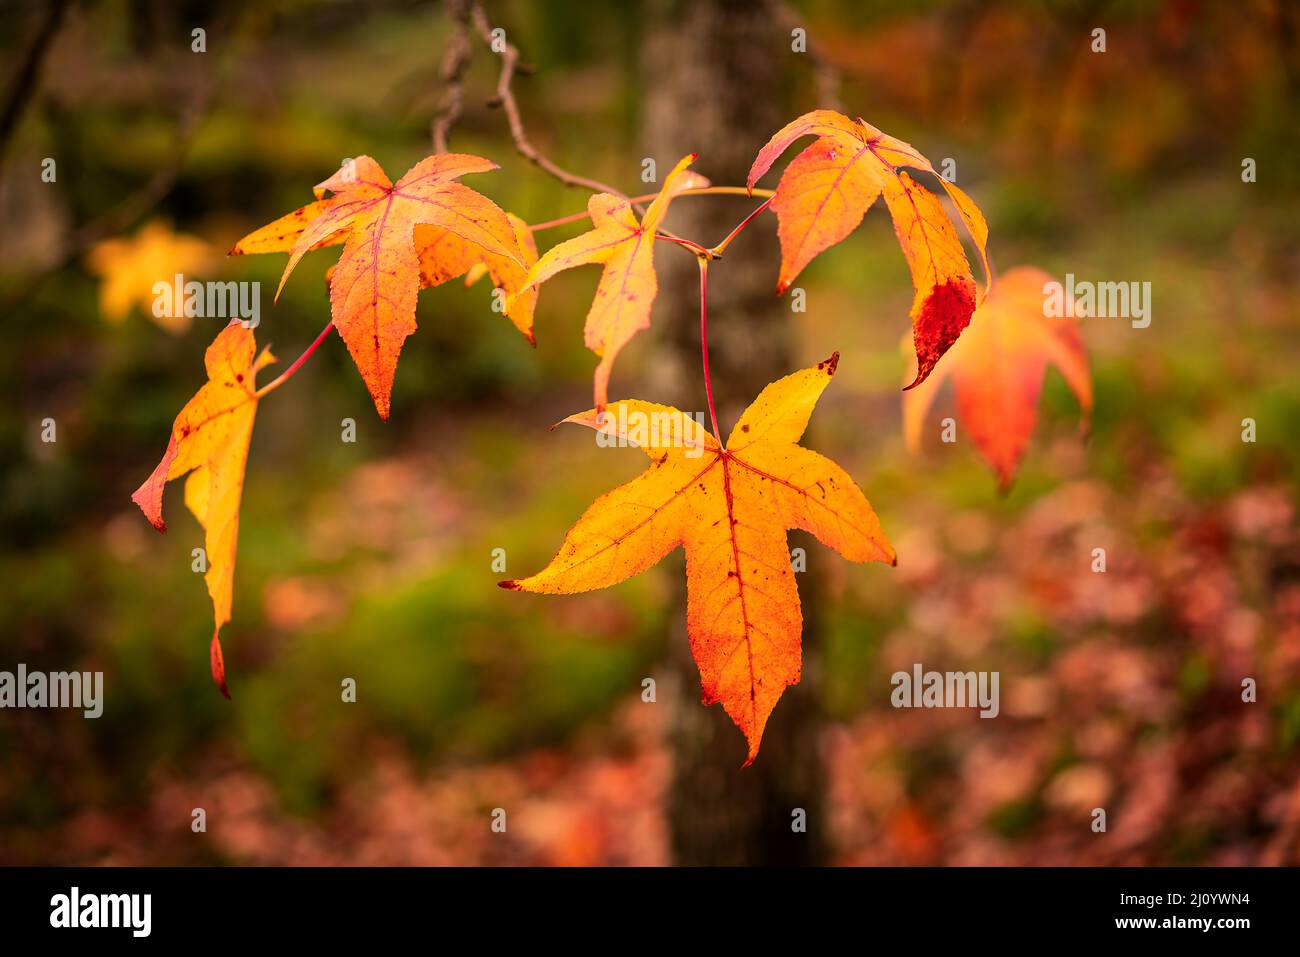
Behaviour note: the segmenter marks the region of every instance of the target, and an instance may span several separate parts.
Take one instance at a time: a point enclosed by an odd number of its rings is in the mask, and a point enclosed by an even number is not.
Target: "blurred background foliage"
[[[541,567],[589,500],[641,470],[635,453],[603,453],[585,436],[547,426],[589,405],[591,357],[580,334],[596,271],[566,272],[542,290],[535,351],[490,306],[488,283],[425,290],[397,376],[391,422],[380,423],[345,350],[334,340],[258,411],[243,502],[233,621],[224,632],[233,703],[212,690],[205,653],[212,612],[189,555],[202,533],[171,490],[169,534],[157,537],[128,499],[163,451],[172,417],[202,381],[202,352],[219,327],[211,318],[171,334],[139,308],[111,323],[78,230],[105,222],[128,239],[155,219],[224,251],[242,234],[310,200],[310,189],[349,156],[372,154],[394,179],[428,152],[448,22],[438,4],[403,0],[219,4],[121,0],[69,5],[4,148],[0,240],[0,533],[0,668],[103,670],[107,706],[97,722],[73,712],[0,712],[0,863],[665,863],[663,717],[639,695],[664,662],[671,575],[681,575],[681,556],[615,589],[567,599],[505,594],[496,587],[491,550],[504,548],[511,576]],[[829,576],[825,736],[833,858],[844,863],[1300,863],[1300,541],[1296,533],[1300,236],[1300,16],[1285,2],[875,2],[816,0],[791,12],[839,75],[846,110],[957,166],[958,181],[985,210],[997,268],[1027,263],[1081,279],[1152,282],[1151,328],[1101,318],[1085,322],[1098,406],[1086,443],[1065,383],[1049,373],[1038,430],[1015,487],[1006,497],[965,440],[910,457],[901,444],[898,389],[911,284],[882,210],[805,272],[809,310],[792,314],[802,359],[841,351],[841,374],[819,407],[812,444],[847,467],[872,500],[901,557],[897,570],[851,566],[814,544],[807,557]],[[487,10],[537,70],[515,85],[534,141],[564,166],[637,192],[641,180],[641,5],[490,2]],[[451,146],[501,163],[469,184],[532,223],[581,211],[587,202],[516,156],[492,96],[497,63],[478,48]],[[325,251],[309,254],[272,307],[284,256],[220,260],[210,277],[262,283],[261,341],[291,362],[328,320]],[[1000,670],[1004,713],[892,710],[888,675],[917,661],[931,668]],[[4,73],[16,73],[42,22],[41,4],[0,5]],[[809,59],[781,47],[789,117],[820,105]],[[635,396],[658,348],[653,329],[622,354],[613,392]],[[693,199],[719,208],[715,240],[745,213],[744,201]],[[170,181],[138,211],[129,203],[161,170]],[[489,834],[488,812],[510,808],[509,836]],[[543,248],[584,228],[578,224],[538,234]],[[1109,808],[1109,834],[1088,829],[1096,806]],[[1240,703],[1245,676],[1259,681],[1259,703]],[[208,833],[190,833],[193,807],[208,810]],[[1092,548],[1107,548],[1107,574],[1090,572]],[[192,28],[207,28],[207,53],[190,52]],[[340,703],[342,678],[357,679],[357,703]],[[1095,26],[1107,29],[1107,53],[1089,50]],[[43,418],[57,420],[58,442],[40,442]],[[40,181],[42,158],[57,160],[57,182]],[[356,444],[339,441],[345,417],[357,420]],[[1258,422],[1258,442],[1240,441],[1244,417]],[[1257,161],[1258,182],[1242,183],[1245,157]]]

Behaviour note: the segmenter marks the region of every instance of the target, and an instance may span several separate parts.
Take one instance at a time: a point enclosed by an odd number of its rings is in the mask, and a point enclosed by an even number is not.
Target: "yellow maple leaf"
[[[695,153],[681,159],[667,177],[639,223],[629,199],[598,192],[589,199],[588,210],[593,226],[590,231],[552,247],[531,267],[525,281],[525,288],[536,286],[562,271],[582,265],[599,263],[604,267],[585,325],[585,345],[601,358],[594,375],[594,400],[597,408],[603,408],[607,401],[609,379],[615,357],[631,338],[649,326],[657,285],[653,261],[656,231],[666,215],[671,199],[683,189],[696,187],[701,181],[686,169],[697,158]]]
[[[456,234],[436,226],[417,225],[415,231],[416,247],[420,262],[422,286],[437,286],[464,274],[467,287],[486,274],[490,276],[495,286],[505,293],[503,311],[516,327],[532,344],[536,344],[533,325],[538,289],[527,284],[528,269],[538,261],[537,247],[527,224],[513,213],[506,213],[518,245],[519,259],[512,259],[492,252],[475,243],[468,243]]]
[[[258,400],[255,378],[258,371],[275,360],[267,349],[255,358],[254,333],[235,320],[220,333],[204,354],[208,380],[182,409],[174,422],[167,450],[156,468],[131,497],[160,532],[167,530],[161,510],[165,483],[189,473],[184,490],[185,503],[204,529],[207,567],[205,579],[214,609],[214,631],[210,646],[212,676],[224,695],[229,697],[219,636],[221,626],[230,621],[240,502],[250,439]]]
[[[694,658],[700,670],[704,704],[720,703],[748,740],[747,765],[757,755],[767,719],[784,689],[800,680],[802,615],[785,531],[802,528],[851,561],[896,562],[895,554],[865,496],[842,467],[798,444],[817,401],[836,370],[838,355],[768,385],[741,416],[724,447],[698,422],[674,408],[628,400],[566,419],[640,446],[653,462],[638,478],[598,498],[568,532],[558,554],[544,570],[528,578],[502,582],[502,588],[563,595],[608,587],[649,568],[678,546],[685,547],[687,564],[687,628]]]
[[[467,286],[490,273],[494,281],[507,295],[504,312],[531,343],[535,344],[533,317],[538,296],[536,289],[524,290],[523,281],[528,269],[538,258],[535,241],[526,223],[512,213],[505,213],[518,243],[519,262],[493,253],[476,243],[467,242],[455,233],[436,226],[417,224],[412,234],[419,263],[421,288],[437,286],[463,274]],[[307,225],[342,200],[338,193],[298,209],[246,235],[230,251],[229,255],[240,255],[291,252]],[[318,240],[309,249],[314,250],[344,243],[347,230],[339,230]],[[327,282],[332,279],[336,266],[326,271]]]
[[[120,325],[135,304],[164,329],[177,334],[188,328],[191,320],[182,309],[171,308],[161,315],[154,307],[157,297],[153,286],[161,281],[172,287],[177,274],[191,277],[213,268],[217,260],[215,250],[206,242],[196,237],[173,231],[170,225],[159,219],[148,223],[132,237],[107,239],[94,246],[88,254],[87,265],[91,272],[101,277],[99,297],[101,314],[111,323]]]

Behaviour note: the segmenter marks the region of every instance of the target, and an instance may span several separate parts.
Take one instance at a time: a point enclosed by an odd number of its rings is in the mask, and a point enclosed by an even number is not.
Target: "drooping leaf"
[[[911,312],[915,353],[919,359],[916,379],[905,388],[912,388],[926,379],[938,361],[960,336],[976,307],[976,290],[964,252],[952,226],[935,196],[915,182],[905,171],[885,182],[883,194],[892,216],[897,238],[907,260],[916,291]]]
[[[291,254],[276,296],[305,252],[343,241],[344,249],[330,277],[332,317],[370,391],[380,417],[387,419],[398,356],[405,339],[415,331],[415,303],[423,278],[415,231],[422,226],[434,226],[483,251],[483,255],[524,268],[515,229],[504,212],[487,198],[455,181],[462,175],[498,168],[488,160],[464,154],[439,154],[419,162],[394,186],[374,159],[363,155],[314,188],[318,200],[250,234],[233,247],[232,253],[281,251],[292,240]]]
[[[1034,267],[1017,267],[1000,276],[974,315],[968,328],[927,382],[903,395],[904,434],[910,449],[919,450],[924,420],[945,378],[953,382],[959,423],[997,475],[1004,490],[1011,484],[1033,432],[1046,366],[1053,365],[1061,372],[1079,402],[1086,423],[1092,409],[1092,389],[1086,352],[1076,323],[1070,317],[1045,315],[1045,285],[1053,280],[1048,274]]]
[[[594,228],[549,250],[530,268],[524,285],[534,287],[564,270],[587,264],[600,264],[604,267],[585,325],[585,344],[601,358],[594,375],[595,406],[602,409],[607,401],[609,378],[616,355],[636,334],[650,325],[651,311],[658,288],[653,262],[656,231],[663,221],[673,196],[683,189],[696,187],[701,181],[686,170],[696,157],[694,153],[682,159],[667,177],[639,223],[629,200],[603,192],[592,196],[587,207]]]
[[[911,314],[919,366],[915,385],[923,381],[965,327],[977,304],[977,288],[961,243],[935,195],[896,168],[902,166],[937,175],[928,160],[913,147],[865,123],[828,110],[816,110],[798,118],[776,133],[757,155],[747,179],[750,190],[794,141],[810,135],[818,138],[789,163],[779,182],[770,208],[777,214],[782,257],[777,289],[782,295],[805,266],[818,254],[847,237],[858,226],[869,207],[883,193],[911,272],[916,293]],[[987,281],[987,223],[969,196],[942,176],[938,177],[978,247]]]
[[[652,463],[638,478],[598,498],[570,530],[556,558],[536,576],[500,583],[507,589],[564,595],[607,587],[649,568],[678,546],[685,546],[687,562],[687,625],[692,652],[701,674],[704,704],[720,703],[748,739],[748,765],[757,754],[766,722],[784,688],[800,680],[802,616],[785,531],[803,528],[850,560],[895,562],[895,555],[869,503],[846,472],[832,461],[798,444],[817,400],[836,370],[838,355],[768,385],[738,420],[725,448],[695,420],[670,407],[629,400],[567,419],[641,446]]]
[[[161,315],[153,307],[157,299],[153,286],[160,281],[172,287],[177,273],[188,283],[213,267],[217,260],[216,252],[208,243],[196,237],[173,231],[169,224],[155,219],[148,223],[132,237],[107,239],[94,246],[87,257],[89,270],[101,277],[99,301],[102,315],[114,324],[120,323],[135,304],[168,332],[180,333],[189,327],[190,319],[181,308],[174,308]]]
[[[229,697],[219,636],[221,626],[230,620],[240,504],[249,444],[258,402],[255,380],[258,370],[275,361],[268,349],[255,357],[254,332],[233,320],[207,348],[205,359],[208,381],[182,409],[174,422],[168,447],[158,466],[131,497],[160,533],[166,530],[161,508],[165,484],[188,473],[184,493],[185,503],[204,529],[207,567],[205,579],[214,609],[214,631],[209,650],[213,679],[224,694]]]

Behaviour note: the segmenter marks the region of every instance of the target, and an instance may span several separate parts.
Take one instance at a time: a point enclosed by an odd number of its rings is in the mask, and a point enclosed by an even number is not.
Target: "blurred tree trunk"
[[[825,858],[825,823],[822,808],[823,779],[818,750],[820,707],[815,585],[807,572],[797,576],[805,615],[802,683],[786,692],[770,718],[756,764],[744,770],[745,740],[720,707],[700,705],[700,683],[685,633],[685,588],[679,584],[672,622],[671,743],[675,767],[668,808],[673,858],[677,864],[813,864]],[[699,152],[696,168],[720,185],[743,184],[755,152],[781,125],[780,67],[791,46],[771,3],[754,0],[647,0],[641,79],[647,102],[644,131],[647,156],[655,158],[660,180],[683,154]],[[773,222],[767,214],[752,224],[709,271],[709,325],[711,373],[720,427],[724,434],[764,385],[793,371],[792,316],[788,303],[774,295],[779,256]],[[692,255],[667,243],[655,250],[660,288],[655,309],[657,344],[646,398],[671,402],[688,411],[706,410],[700,354],[698,270]],[[712,246],[759,202],[746,197],[681,199],[671,207],[669,229],[682,236]],[[807,833],[792,831],[792,811],[806,810]],[[790,543],[807,548],[809,540],[796,535]]]

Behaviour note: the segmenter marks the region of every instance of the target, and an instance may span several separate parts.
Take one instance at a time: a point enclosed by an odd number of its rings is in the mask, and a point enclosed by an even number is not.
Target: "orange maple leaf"
[[[757,155],[746,180],[750,190],[794,141],[810,134],[818,138],[786,166],[770,206],[777,216],[782,259],[776,291],[782,295],[802,269],[818,254],[850,235],[877,197],[883,194],[916,289],[911,313],[918,364],[917,376],[910,388],[922,382],[966,326],[977,304],[977,288],[960,241],[937,197],[895,167],[904,166],[937,175],[928,160],[913,147],[867,124],[826,109],[804,114],[776,133]],[[985,219],[969,196],[944,177],[938,176],[980,251],[986,279],[989,275],[986,251],[988,228]]]
[[[525,269],[514,225],[494,202],[454,180],[466,174],[497,169],[492,161],[465,154],[441,154],[421,160],[394,186],[374,159],[362,155],[314,188],[318,200],[248,235],[231,250],[232,254],[281,251],[292,241],[290,258],[277,290],[277,298],[294,267],[307,251],[343,242],[345,247],[329,278],[333,319],[368,387],[381,418],[387,419],[397,361],[404,340],[415,331],[415,300],[424,280],[416,233],[421,226],[434,227],[482,250],[483,256]]]
[[[869,503],[848,474],[831,460],[798,445],[817,400],[835,372],[837,355],[768,385],[741,416],[723,449],[702,425],[674,408],[629,400],[565,419],[641,446],[653,463],[640,477],[598,498],[569,531],[557,556],[539,574],[501,583],[502,588],[563,595],[607,587],[647,569],[678,546],[685,546],[687,562],[687,627],[693,655],[700,670],[704,704],[720,703],[748,740],[747,766],[757,754],[765,724],[784,688],[800,681],[802,616],[785,530],[801,528],[852,561],[897,561]]]
[[[527,224],[512,213],[506,213],[516,238],[520,262],[492,253],[440,227],[418,224],[414,228],[414,241],[420,264],[421,288],[435,287],[464,274],[468,286],[490,273],[494,283],[506,293],[504,313],[534,346],[533,319],[538,294],[536,289],[525,289],[523,281],[528,269],[538,258],[535,241]],[[336,194],[293,211],[247,235],[230,250],[230,255],[291,252],[306,225],[340,200]],[[346,233],[339,231],[312,245],[313,250],[343,243]],[[331,280],[337,265],[326,271],[326,282]]]
[[[656,230],[664,219],[673,196],[704,181],[686,171],[697,155],[691,154],[681,160],[667,176],[660,191],[639,223],[629,199],[606,193],[593,194],[587,206],[593,227],[590,231],[551,248],[530,268],[524,284],[530,289],[564,270],[587,264],[602,264],[604,268],[585,325],[585,345],[602,358],[594,374],[594,400],[597,408],[605,408],[609,378],[616,355],[638,332],[648,327],[658,286],[653,263]]]
[[[927,382],[903,395],[904,435],[911,450],[919,450],[924,420],[945,378],[952,378],[959,418],[983,457],[994,469],[1004,490],[1010,486],[1034,429],[1038,403],[1048,363],[1061,371],[1080,404],[1085,424],[1091,413],[1093,397],[1087,357],[1077,325],[1072,319],[1045,315],[1045,285],[1053,280],[1048,274],[1034,267],[1017,267],[1000,276],[973,316],[969,327]]]
[[[467,285],[472,285],[484,274],[490,275],[493,283],[505,293],[504,312],[531,344],[536,345],[533,322],[538,290],[528,285],[526,279],[529,268],[538,261],[537,247],[527,224],[514,214],[506,213],[517,242],[519,259],[510,258],[485,250],[482,246],[467,241],[451,231],[431,226],[417,226],[415,233],[423,287],[433,287],[463,275]]]
[[[205,579],[214,609],[214,631],[210,646],[212,676],[222,693],[229,697],[219,636],[221,626],[230,620],[240,501],[251,434],[258,402],[255,380],[257,371],[276,360],[266,348],[255,358],[254,334],[237,320],[230,323],[209,346],[204,356],[208,380],[175,418],[167,450],[155,470],[131,497],[160,532],[167,530],[161,511],[165,483],[188,473],[184,493],[185,503],[204,529],[207,566]]]

